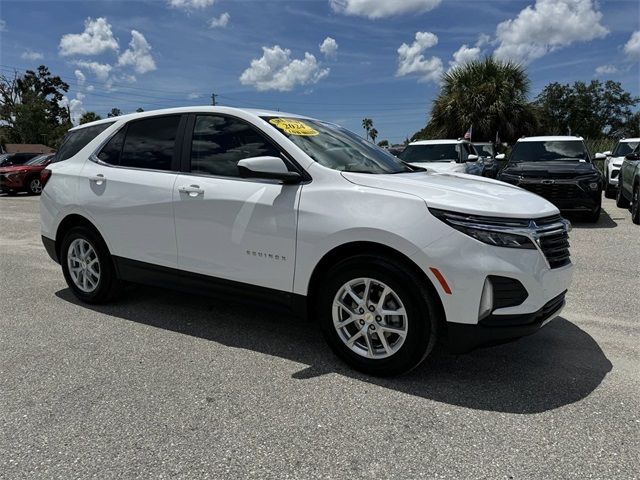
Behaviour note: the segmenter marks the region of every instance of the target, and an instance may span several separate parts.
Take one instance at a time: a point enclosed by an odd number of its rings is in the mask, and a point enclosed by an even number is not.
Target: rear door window
[[[124,142],[126,127],[118,131],[105,145],[97,156],[102,162],[112,165],[120,165],[120,159]]]
[[[181,118],[179,114],[170,116],[154,117],[130,122],[127,126],[122,152],[120,156],[119,165],[124,167],[171,171],[173,159],[176,152],[176,139]],[[114,145],[114,152],[118,146]]]
[[[55,158],[55,162],[63,161],[74,156],[96,137],[115,122],[108,122],[105,123],[68,132]]]

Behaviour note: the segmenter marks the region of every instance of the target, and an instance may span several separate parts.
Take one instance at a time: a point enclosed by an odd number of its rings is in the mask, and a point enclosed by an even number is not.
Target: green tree
[[[590,138],[596,138],[604,136],[618,138],[634,131],[634,114],[633,109],[640,101],[639,97],[634,97],[622,88],[621,84],[610,80],[603,83],[599,80],[593,80],[588,84],[579,80],[572,85],[554,82],[546,86],[538,96],[534,103],[538,113],[542,131],[549,134],[577,134]]]
[[[120,109],[115,107],[111,109],[111,111],[106,116],[110,118],[115,117],[122,115],[122,113]]]
[[[79,124],[83,124],[95,121],[102,119],[101,118],[98,114],[92,111],[88,111],[88,112],[83,113],[79,120]]]
[[[502,62],[489,56],[457,67],[443,75],[441,91],[432,106],[430,119],[426,127],[414,135],[413,139],[424,138],[459,138],[473,125],[473,140],[493,140],[498,132],[502,140],[512,142],[523,135],[535,132],[537,124],[534,110],[527,100],[530,84],[528,77],[523,67],[510,62]]]
[[[386,140],[379,141],[377,145],[381,147],[384,147],[389,146],[389,141],[385,139]]]
[[[134,111],[138,113],[144,112],[144,109],[142,107],[139,107]]]
[[[378,135],[378,133],[377,129],[373,128],[371,128],[371,130],[369,132],[369,137],[370,137],[372,142],[374,142]]]
[[[69,120],[69,112],[64,100],[64,94],[69,90],[69,85],[62,81],[60,77],[52,75],[46,66],[40,65],[36,71],[28,70],[21,75],[16,72],[11,76],[0,75],[0,122],[4,127],[4,137],[8,142],[27,143],[46,143],[50,145],[56,145],[64,134],[63,130]]]
[[[362,126],[363,128],[366,132],[366,137],[368,140],[369,136],[369,132],[373,126],[373,122],[372,119],[368,118],[364,118],[362,121]]]

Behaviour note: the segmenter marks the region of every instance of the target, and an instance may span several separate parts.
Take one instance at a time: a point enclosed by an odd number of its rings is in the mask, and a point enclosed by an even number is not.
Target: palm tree
[[[369,137],[370,137],[372,142],[374,142],[378,135],[378,133],[377,129],[373,128],[371,128],[371,130],[369,132]]]
[[[534,133],[537,127],[535,111],[527,99],[530,83],[527,73],[522,66],[509,62],[502,62],[491,57],[487,57],[456,67],[443,75],[441,92],[433,102],[430,120],[426,128],[416,134],[422,137],[456,138],[462,136],[472,124],[474,140],[493,140],[498,132],[501,139],[512,142],[523,135]]]
[[[366,132],[366,137],[368,140],[369,136],[369,132],[373,126],[373,122],[372,119],[368,118],[364,118],[362,121],[362,125]]]

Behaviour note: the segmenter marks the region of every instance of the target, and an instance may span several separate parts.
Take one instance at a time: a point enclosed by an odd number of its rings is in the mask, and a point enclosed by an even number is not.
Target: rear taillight
[[[40,174],[40,178],[41,188],[44,188],[45,186],[52,174],[52,171],[48,169],[43,169]]]

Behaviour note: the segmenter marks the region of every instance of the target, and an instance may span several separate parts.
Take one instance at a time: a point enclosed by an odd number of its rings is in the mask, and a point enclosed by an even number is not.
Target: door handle
[[[189,186],[184,186],[178,187],[178,191],[181,193],[185,193],[189,195],[191,197],[196,197],[204,194],[204,190],[202,189],[197,185],[191,185]]]
[[[105,181],[106,183],[106,179],[103,174],[98,174],[94,176],[90,176],[89,179],[91,182],[95,182],[98,185],[102,185]]]

